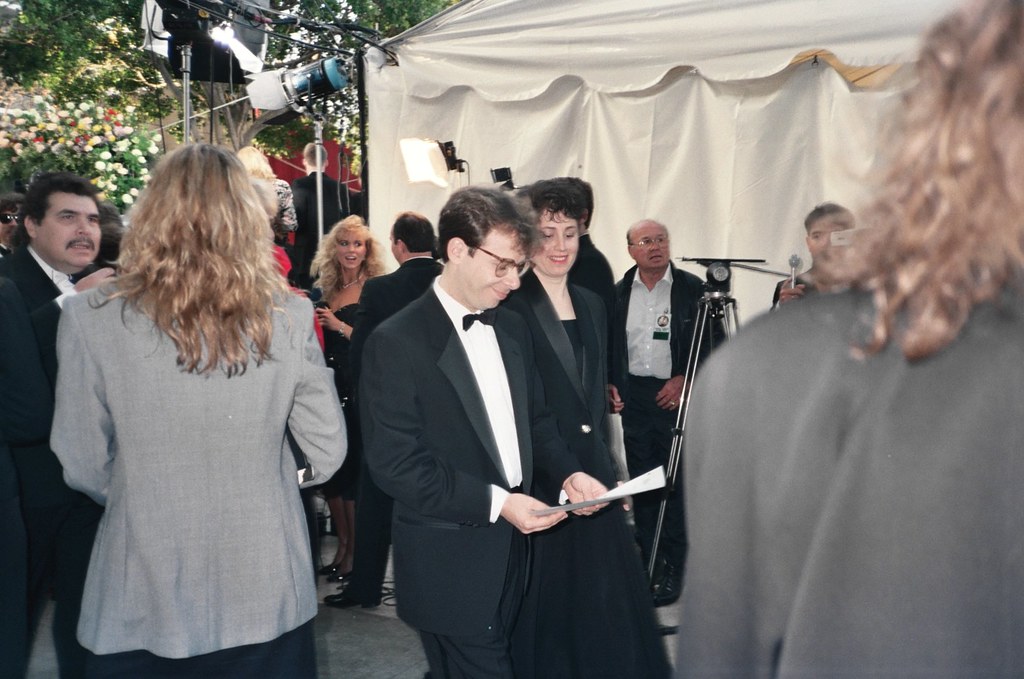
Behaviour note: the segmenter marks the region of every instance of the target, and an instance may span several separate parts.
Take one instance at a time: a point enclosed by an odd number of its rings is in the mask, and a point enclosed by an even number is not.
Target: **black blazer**
[[[569,280],[571,284],[577,285],[592,291],[598,295],[606,308],[605,318],[611,318],[613,314],[616,296],[614,275],[606,257],[594,245],[588,233],[579,237],[579,250],[575,261],[569,273]]]
[[[680,270],[671,264],[673,280],[671,292],[671,334],[672,376],[684,375],[698,316],[698,303],[703,295],[703,283],[696,275]],[[623,400],[628,399],[628,347],[626,335],[626,324],[632,287],[637,270],[636,265],[626,272],[622,280],[617,283],[615,312],[612,323],[612,351],[610,363],[610,382],[616,385]],[[710,324],[711,330],[710,342],[707,334],[701,345],[698,366],[707,356],[713,346],[720,346],[725,338],[720,323]]]
[[[531,271],[522,278],[520,288],[511,295],[505,304],[524,318],[531,333],[537,365],[544,385],[546,400],[556,419],[560,435],[588,473],[609,487],[614,487],[617,478],[604,433],[606,409],[607,333],[604,305],[595,293],[571,284],[569,289],[582,342],[582,376],[578,369],[573,347],[543,286]],[[539,490],[538,497],[549,504],[556,501],[564,479],[551,479],[538,470],[536,477]]]
[[[57,363],[56,352],[56,341],[57,329],[60,317],[60,308],[54,301],[61,294],[59,289],[33,258],[26,246],[22,246],[9,256],[0,259],[0,276],[9,278],[17,287],[31,316],[44,367],[50,380],[51,386],[55,385]]]
[[[317,173],[313,173],[294,180],[291,185],[297,221],[297,228],[296,237],[310,243],[314,243],[318,240],[317,231],[317,198],[316,181]],[[344,212],[339,200],[339,185],[336,181],[325,175],[323,179],[323,202],[324,208],[323,225],[324,233],[328,233],[333,225],[342,219]]]
[[[53,395],[43,369],[29,316],[22,298],[15,285],[9,280],[0,277],[0,500],[7,500],[18,496],[18,482],[8,446],[46,448],[53,414]]]
[[[491,622],[502,593],[514,528],[503,519],[489,524],[491,484],[508,488],[479,390],[460,339],[436,295],[430,291],[381,324],[374,333],[374,341],[365,346],[359,393],[366,461],[376,484],[395,499],[393,522],[393,551],[399,616],[413,627],[436,634],[464,635],[478,632]],[[522,318],[507,309],[498,308],[494,326],[509,384],[517,430],[525,492],[531,492],[535,467],[562,479],[581,469],[558,436],[557,425],[546,408],[529,335]]]
[[[38,353],[46,373],[42,383],[52,397],[56,374],[56,337],[61,308],[54,302],[61,292],[23,245],[8,257],[0,258],[0,276],[9,278],[16,286],[31,317]],[[22,504],[26,507],[47,507],[74,501],[80,494],[70,489],[63,481],[63,469],[50,448],[46,435],[42,440],[11,446],[12,457],[18,472]],[[52,419],[52,404],[44,416]],[[31,379],[39,379],[38,373]]]
[[[367,280],[360,296],[358,309],[351,337],[350,356],[352,376],[355,384],[358,385],[363,350],[368,337],[378,325],[424,293],[430,286],[435,277],[441,273],[442,265],[435,260],[427,258],[415,258],[405,261],[395,272]]]

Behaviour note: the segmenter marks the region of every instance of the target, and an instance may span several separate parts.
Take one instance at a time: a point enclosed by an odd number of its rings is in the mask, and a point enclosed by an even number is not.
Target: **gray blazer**
[[[229,379],[222,371],[204,377],[185,373],[177,366],[175,345],[145,317],[118,300],[99,307],[103,294],[97,290],[66,301],[58,334],[59,371],[51,445],[64,467],[66,482],[107,507],[93,548],[77,635],[84,647],[101,654],[143,649],[162,657],[181,658],[273,639],[313,618],[317,604],[308,539],[293,456],[284,443],[288,425],[320,479],[326,479],[341,465],[346,453],[346,431],[330,369],[326,368],[314,332],[310,301],[293,295],[279,302],[284,311],[275,314],[271,359]]]

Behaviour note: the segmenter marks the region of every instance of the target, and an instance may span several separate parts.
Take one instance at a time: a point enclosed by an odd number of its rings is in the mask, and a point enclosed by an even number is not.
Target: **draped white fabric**
[[[675,256],[765,258],[770,268],[785,270],[792,252],[808,261],[801,220],[814,205],[829,199],[855,207],[864,201],[877,151],[878,125],[889,118],[900,89],[894,81],[884,90],[856,89],[826,63],[786,66],[802,50],[829,49],[850,65],[911,61],[922,30],[953,4],[948,0],[905,2],[814,0],[665,0],[611,1],[480,0],[461,3],[391,42],[397,66],[375,50],[367,54],[367,86],[370,104],[371,229],[385,239],[396,212],[415,209],[434,220],[451,191],[428,184],[407,184],[397,140],[406,136],[454,141],[470,172],[448,174],[454,188],[469,183],[490,184],[489,168],[510,166],[517,186],[551,176],[574,175],[592,182],[597,196],[592,239],[609,259],[617,277],[632,264],[625,247],[625,228],[643,217],[657,218],[669,227]],[[734,291],[743,321],[768,308],[776,277],[736,270]],[[703,276],[703,268],[686,264],[687,269]]]

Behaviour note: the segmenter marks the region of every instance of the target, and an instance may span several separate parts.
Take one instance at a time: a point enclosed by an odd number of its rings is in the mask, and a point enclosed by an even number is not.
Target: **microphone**
[[[795,287],[796,283],[797,271],[802,265],[802,259],[795,253],[791,255],[788,261],[791,271],[791,287]]]

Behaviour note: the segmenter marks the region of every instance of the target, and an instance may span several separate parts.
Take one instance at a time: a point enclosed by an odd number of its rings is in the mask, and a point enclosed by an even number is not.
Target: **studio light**
[[[342,71],[341,66],[336,58],[328,58],[298,69],[277,69],[247,76],[249,83],[246,88],[251,104],[254,108],[265,110],[275,110],[298,106],[310,99],[328,95],[340,90],[348,83],[348,78]]]
[[[503,167],[501,168],[493,168],[490,170],[492,181],[497,184],[501,184],[501,188],[508,190],[514,190],[516,187],[513,181],[512,172],[509,167]]]
[[[409,183],[429,182],[441,188],[446,188],[450,185],[446,177],[449,166],[444,150],[444,145],[436,140],[417,138],[403,138],[399,143]],[[454,146],[453,142],[447,142],[451,147],[451,152],[454,157]]]

